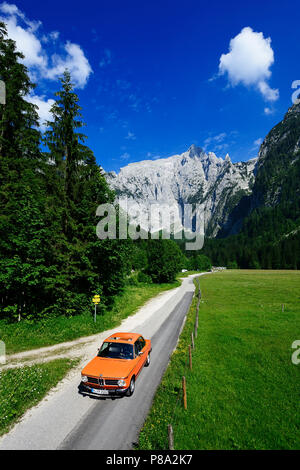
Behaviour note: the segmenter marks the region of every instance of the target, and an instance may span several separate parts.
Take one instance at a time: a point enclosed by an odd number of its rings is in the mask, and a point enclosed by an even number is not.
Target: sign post
[[[6,103],[6,89],[5,82],[1,80],[0,81],[0,104],[5,105]]]
[[[92,302],[93,302],[95,307],[94,316],[94,322],[96,323],[97,306],[100,302],[100,295],[97,294],[93,297]]]

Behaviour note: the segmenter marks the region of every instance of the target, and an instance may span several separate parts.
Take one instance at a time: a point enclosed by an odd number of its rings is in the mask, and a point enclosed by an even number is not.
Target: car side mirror
[[[137,354],[140,356],[144,354],[144,353],[145,352],[141,351]]]

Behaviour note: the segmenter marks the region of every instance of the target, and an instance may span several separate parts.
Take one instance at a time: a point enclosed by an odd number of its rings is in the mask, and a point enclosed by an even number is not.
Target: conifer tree
[[[29,77],[27,69],[21,61],[25,56],[17,50],[15,42],[7,37],[7,32],[5,24],[0,21],[0,75],[6,86],[6,104],[0,106],[0,157],[7,159],[11,157],[9,168],[13,169],[17,168],[17,159],[23,157],[36,159],[40,157],[39,146],[40,138],[40,134],[37,129],[38,125],[38,115],[36,110],[36,106],[26,100],[26,98],[35,87]]]
[[[6,84],[6,105],[0,105],[0,252],[0,286],[2,295],[1,306],[9,315],[14,314],[21,318],[22,311],[30,299],[36,301],[33,291],[35,287],[40,281],[41,269],[45,269],[43,238],[44,222],[43,218],[44,198],[43,182],[41,175],[43,168],[43,161],[39,146],[38,116],[35,106],[27,101],[27,96],[35,88],[30,80],[27,69],[21,61],[25,57],[17,51],[15,42],[7,37],[7,32],[4,24],[0,22],[0,64],[1,78]]]

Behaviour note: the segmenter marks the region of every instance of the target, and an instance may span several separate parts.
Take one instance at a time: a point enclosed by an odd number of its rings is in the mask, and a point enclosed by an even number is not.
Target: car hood
[[[98,377],[101,375],[108,378],[126,378],[129,374],[133,368],[135,364],[135,359],[130,360],[122,359],[116,359],[96,357],[86,365],[82,371],[82,375],[88,375]]]

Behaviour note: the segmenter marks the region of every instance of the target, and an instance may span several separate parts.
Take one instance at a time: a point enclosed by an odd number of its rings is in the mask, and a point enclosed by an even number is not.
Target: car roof
[[[120,332],[116,332],[118,333],[114,333],[110,336],[108,337],[103,341],[112,342],[122,342],[131,344],[135,343],[135,342],[141,335],[137,333],[132,333]]]

